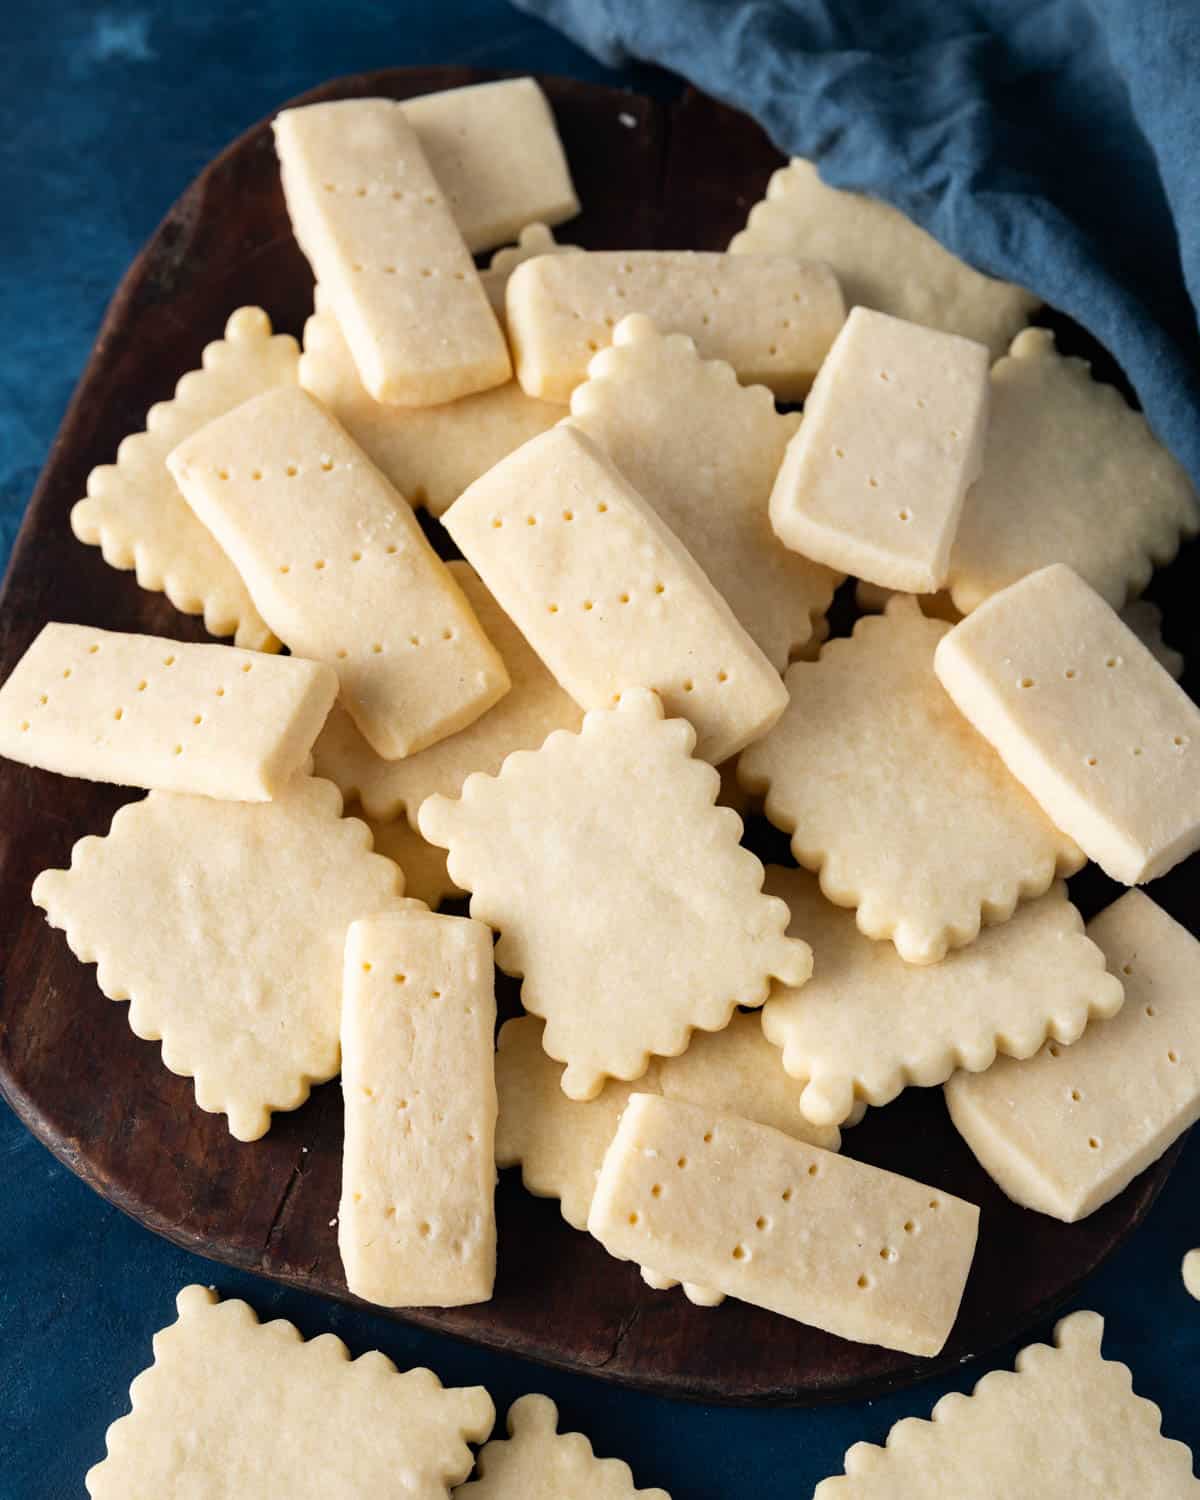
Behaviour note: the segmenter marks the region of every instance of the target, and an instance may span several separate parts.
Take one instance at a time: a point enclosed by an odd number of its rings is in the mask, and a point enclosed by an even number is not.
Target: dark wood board
[[[76,838],[105,831],[115,809],[136,794],[0,763],[0,1089],[32,1131],[89,1184],[142,1223],[186,1248],[305,1289],[348,1300],[333,1232],[340,1174],[341,1102],[337,1084],[320,1087],[301,1111],[278,1115],[264,1140],[243,1145],[194,1105],[191,1083],[164,1070],[158,1049],[130,1033],[124,1006],[110,1003],[29,901],[29,886],[41,868],[66,865]],[[515,1172],[503,1173],[499,1188],[500,1268],[495,1298],[479,1308],[403,1313],[411,1321],[499,1349],[673,1396],[725,1402],[806,1403],[859,1398],[913,1381],[1010,1339],[1053,1311],[1139,1223],[1169,1172],[1178,1147],[1082,1225],[1066,1226],[1014,1207],[991,1184],[952,1129],[937,1089],[911,1091],[846,1135],[848,1152],[976,1201],[982,1208],[981,1242],[956,1330],[939,1359],[927,1361],[843,1341],[732,1301],[711,1311],[644,1287],[637,1272],[561,1221],[556,1204],[524,1195]],[[119,288],[25,518],[0,605],[0,675],[5,675],[49,617],[200,641],[203,629],[72,538],[67,517],[93,465],[111,460],[123,435],[141,428],[148,405],[166,396],[239,304],[258,302],[281,329],[299,335],[311,303],[311,277],[286,224],[269,127],[249,131],[205,171],[174,207]],[[692,92],[670,105],[574,82],[546,79],[585,209],[563,237],[590,247],[723,247],[781,159],[753,123]],[[385,71],[329,84],[304,100],[375,93],[404,97],[492,77],[463,68]],[[1187,555],[1155,581],[1171,626],[1195,618],[1186,607],[1197,559]],[[1194,870],[1178,870],[1154,892],[1184,922],[1196,911]],[[785,840],[753,821],[747,841],[767,857],[787,860]],[[1114,893],[1094,872],[1077,893],[1089,913]],[[515,1012],[516,986],[500,981],[501,1011]],[[1188,624],[1180,646],[1198,659],[1197,625]],[[1073,348],[1087,348],[1085,335],[1065,329]]]

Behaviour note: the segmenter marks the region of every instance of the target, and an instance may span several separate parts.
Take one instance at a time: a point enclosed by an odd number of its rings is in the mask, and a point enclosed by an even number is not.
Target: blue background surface
[[[646,86],[647,77],[607,72],[559,37],[496,0],[441,0],[437,6],[268,0],[226,8],[207,0],[145,9],[52,2],[9,9],[0,66],[0,558],[4,558],[110,296],[132,256],[194,173],[233,136],[288,97],[333,75],[382,66],[454,63],[548,71]],[[678,1500],[784,1493],[804,1498],[856,1439],[882,1441],[894,1420],[927,1412],[946,1389],[966,1390],[989,1366],[1010,1363],[1016,1346],[945,1378],[874,1403],[816,1411],[739,1411],[674,1404],[496,1356],[214,1266],[161,1242],[92,1194],[28,1135],[0,1104],[0,1500],[56,1500],[83,1495],[83,1472],[103,1456],[105,1427],[127,1409],[128,1382],[150,1359],[150,1335],[174,1318],[174,1293],[192,1279],[247,1298],[262,1316],[287,1315],[309,1336],[331,1329],[357,1354],[378,1346],[402,1366],[428,1363],[447,1383],[486,1383],[501,1411],[524,1390],[544,1390],[559,1403],[565,1424],[587,1432],[600,1453],[628,1458],[641,1485],[663,1485]],[[1133,1366],[1137,1389],[1161,1405],[1167,1433],[1200,1446],[1200,1403],[1196,1402],[1200,1309],[1183,1291],[1178,1261],[1200,1235],[1195,1208],[1200,1187],[1200,1140],[1195,1140],[1139,1235],[1090,1284],[1075,1305],[1095,1307],[1108,1319],[1106,1351]]]

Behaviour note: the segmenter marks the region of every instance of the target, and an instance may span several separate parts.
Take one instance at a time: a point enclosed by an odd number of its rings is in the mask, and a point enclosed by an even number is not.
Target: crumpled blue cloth
[[[513,0],[518,7],[559,27],[605,63],[653,62],[681,74],[700,89],[756,117],[781,151],[815,160],[825,181],[890,201],[970,264],[1028,288],[1084,326],[1112,353],[1131,381],[1154,430],[1200,482],[1200,0],[672,0]]]

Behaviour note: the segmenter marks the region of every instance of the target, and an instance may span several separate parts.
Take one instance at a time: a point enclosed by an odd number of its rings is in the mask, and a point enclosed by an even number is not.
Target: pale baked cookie
[[[603,1161],[587,1226],[612,1255],[651,1266],[663,1276],[704,1286],[849,1339],[930,1357],[942,1348],[954,1322],[975,1249],[979,1214],[974,1205],[910,1179],[810,1146],[778,1131],[700,1104],[634,1093]]]
[[[791,705],[773,730],[739,757],[738,777],[751,793],[765,792],[765,815],[792,838],[792,851],[799,864],[820,874],[822,891],[834,904],[855,908],[858,928],[866,937],[891,940],[907,963],[934,963],[978,937],[981,923],[1007,921],[1019,900],[1044,894],[1058,873],[1072,874],[1084,861],[1074,843],[1054,827],[985,741],[961,717],[933,674],[934,649],[951,627],[924,616],[913,598],[897,597],[882,616],[862,618],[850,638],[830,641],[815,664],[795,663],[787,673]]]
[[[540,255],[568,253],[582,253],[581,247],[559,243],[546,223],[534,222],[525,225],[520,231],[515,244],[497,250],[491,258],[488,268],[480,272],[481,281],[502,327],[506,325],[506,292],[508,280],[517,266]]]
[[[1200,710],[1102,598],[1067,566],[1054,563],[993,596],[945,636],[937,647],[934,671],[949,697],[1054,822],[1114,879],[1131,886],[1159,877],[1200,846]]]
[[[384,1306],[457,1306],[489,1300],[494,1283],[496,1254],[494,1133],[497,1109],[493,1064],[495,1020],[491,932],[482,924],[461,918],[411,911],[359,918],[351,924],[346,938],[341,1028],[345,1132],[337,1240],[350,1292]]]
[[[295,657],[273,657],[217,645],[189,643],[52,622],[45,625],[0,689],[0,754],[21,763],[92,780],[246,801],[266,801],[279,792],[305,761],[337,695],[336,677],[328,666]]]
[[[1014,1201],[1065,1222],[1081,1220],[1114,1197],[1200,1117],[1200,942],[1142,892],[1130,891],[1093,919],[1086,930],[1124,986],[1125,1002],[1116,1018],[1095,1023],[1069,1048],[1050,1041],[1029,1061],[1000,1060],[983,1075],[955,1074],[944,1089],[952,1120],[985,1169]]]
[[[524,1187],[536,1196],[558,1198],[564,1219],[576,1229],[585,1229],[597,1173],[631,1092],[654,1094],[706,1104],[724,1114],[739,1114],[831,1151],[840,1149],[840,1133],[836,1127],[813,1125],[800,1110],[801,1085],[784,1071],[778,1051],[765,1039],[758,1015],[736,1012],[727,1028],[715,1033],[694,1033],[687,1050],[678,1056],[652,1059],[647,1071],[634,1084],[610,1080],[592,1101],[569,1100],[561,1088],[562,1065],[547,1056],[542,1045],[543,1023],[533,1015],[507,1021],[500,1032],[496,1061],[496,1078],[500,1104],[496,1152],[499,1167],[521,1166]]]
[[[761,1015],[764,1035],[782,1051],[782,1065],[803,1088],[799,1105],[809,1118],[827,1125],[844,1123],[857,1100],[882,1107],[910,1084],[928,1087],[944,1082],[959,1067],[975,1073],[990,1067],[998,1054],[1030,1058],[1048,1037],[1065,1044],[1076,1041],[1089,1021],[1114,1015],[1124,998],[1121,982],[1106,970],[1104,954],[1084,933],[1083,921],[1060,882],[1038,899],[1019,906],[1009,921],[982,929],[975,942],[929,967],[905,964],[890,944],[873,943],[858,931],[852,914],[826,901],[810,873],[770,866],[764,888],[789,904],[794,930],[810,941],[814,951],[814,977],[798,992],[777,983]]]
[[[444,1388],[428,1368],[400,1372],[385,1355],[374,1350],[352,1361],[344,1343],[330,1333],[305,1341],[293,1325],[280,1319],[261,1325],[250,1307],[240,1300],[219,1301],[215,1291],[191,1284],[178,1294],[178,1321],[154,1335],[154,1364],[137,1376],[130,1389],[132,1411],[107,1429],[107,1457],[86,1474],[90,1500],[159,1500],[186,1494],[213,1500],[246,1500],[250,1496],[280,1495],[292,1500],[394,1494],[401,1475],[406,1500],[448,1500],[448,1487],[467,1477],[474,1459],[467,1444],[483,1441],[494,1422],[494,1406],[484,1387]]]
[[[771,177],[766,197],[751,209],[746,228],[733,238],[729,248],[735,254],[788,254],[829,262],[841,283],[848,306],[862,305],[926,326],[974,339],[987,345],[998,358],[1041,301],[1018,287],[981,274],[955,256],[897,210],[879,200],[826,186],[812,163],[796,157]]]
[[[414,830],[421,801],[434,793],[457,795],[466,777],[475,770],[495,775],[507,755],[518,749],[537,749],[554,729],[578,729],[583,711],[567,696],[468,564],[454,560],[447,565],[504,664],[513,686],[492,709],[456,734],[402,761],[385,761],[370,748],[346,713],[335,706],[314,749],[316,772],[337,783],[347,798],[359,798],[370,819],[393,820],[404,812]]]
[[[780,415],[766,387],[741,387],[728,363],[701,359],[693,342],[683,335],[660,336],[650,319],[634,314],[616,325],[612,346],[596,355],[571,400],[571,424],[598,442],[636,491],[650,503],[699,564],[753,639],[779,672],[812,637],[812,617],[825,615],[840,579],[838,574],[784,548],[772,531],[766,505],[789,439],[801,422],[798,414]]]
[[[783,711],[788,697],[780,677],[686,547],[590,437],[566,423],[525,445],[470,488],[443,516],[444,525],[488,587],[565,690],[587,710],[610,706],[629,688],[650,687],[660,694],[669,714],[688,718],[698,732],[697,754],[716,766],[767,731]]]
[[[250,804],[156,792],[117,811],[107,837],[86,837],[74,846],[70,869],[42,871],[31,893],[81,962],[97,964],[96,984],[109,999],[130,1001],[128,1025],[142,1039],[161,1042],[164,1066],[195,1081],[196,1102],[204,1111],[227,1114],[231,1133],[240,1140],[255,1140],[269,1129],[271,1111],[297,1109],[311,1089],[338,1072],[342,954],[348,924],[359,916],[410,907],[396,865],[371,853],[369,832],[361,821],[341,818],[341,796],[328,782],[300,777],[270,803]]]
[[[987,1500],[1028,1494],[1077,1498],[1198,1500],[1200,1485],[1193,1477],[1191,1453],[1184,1444],[1161,1437],[1159,1408],[1133,1393],[1129,1369],[1100,1355],[1104,1320],[1095,1312],[1079,1311],[1061,1320],[1055,1328],[1055,1346],[1030,1345],[1017,1355],[1015,1372],[994,1371],[981,1378],[970,1397],[951,1392],[935,1405],[930,1422],[909,1418],[894,1425],[883,1447],[859,1442],[846,1453],[845,1474],[819,1483],[813,1500]]]
[[[414,406],[435,405],[504,383],[513,374],[507,347],[451,208],[401,104],[391,99],[360,97],[287,109],[274,118],[274,131],[285,201],[296,239],[328,297],[366,390],[377,401]]]
[[[513,238],[522,227],[537,219],[553,226],[578,214],[580,207],[550,106],[538,82],[529,76],[461,87],[408,99],[400,105],[414,131],[468,249],[478,253]]]
[[[506,320],[518,378],[527,393],[545,400],[567,401],[574,387],[585,379],[590,356],[610,342],[612,329],[627,314],[639,312],[649,316],[660,330],[690,335],[703,357],[727,361],[745,383],[767,385],[782,401],[802,400],[845,318],[845,306],[837,280],[826,265],[783,256],[764,258],[752,263],[722,254],[690,251],[624,251],[542,256],[528,260],[513,271],[506,290]]]
[[[966,614],[995,592],[1055,561],[1069,565],[1116,609],[1144,588],[1154,568],[1172,560],[1183,538],[1195,535],[1200,525],[1197,498],[1184,469],[1157,440],[1142,414],[1131,409],[1115,388],[1093,380],[1087,362],[1058,355],[1051,331],[1033,327],[1021,333],[990,374],[991,403],[982,474],[969,495],[960,523],[951,565],[950,587],[956,606]]]
[[[811,971],[811,953],[802,941],[785,938],[786,907],[761,893],[762,865],[738,842],[742,825],[735,812],[713,806],[719,783],[715,770],[691,756],[695,733],[682,721],[664,719],[659,698],[646,690],[630,690],[617,708],[589,713],[579,734],[556,732],[538,751],[510,754],[497,776],[472,775],[464,783],[460,800],[432,796],[420,807],[419,824],[423,837],[450,850],[449,874],[472,893],[471,914],[500,932],[495,959],[505,972],[522,975],[524,1008],[547,1021],[543,1042],[549,1055],[567,1064],[561,1084],[570,1098],[594,1099],[608,1077],[631,1080],[644,1074],[652,1056],[682,1052],[693,1029],[717,1031],[728,1025],[736,1005],[761,1006],[773,976],[801,985]]]
[[[1181,1268],[1182,1279],[1186,1290],[1194,1299],[1200,1300],[1200,1249],[1194,1249],[1187,1252],[1183,1258]]]
[[[191,436],[167,460],[189,503],[234,559],[260,608],[293,653],[329,663],[338,674],[342,702],[376,753],[390,760],[413,754],[469,725],[508,692],[510,679],[457,584],[390,483],[315,398],[295,387],[255,399]]]
[[[149,408],[145,430],[122,440],[115,464],[93,468],[87,479],[87,496],[71,508],[71,527],[80,542],[100,546],[106,563],[121,570],[136,569],[137,583],[144,589],[164,592],[180,612],[203,615],[206,629],[218,636],[233,635],[238,647],[276,651],[279,645],[255,608],[237,570],[185,502],[165,464],[167,454],[188,435],[242,402],[275,386],[296,384],[298,349],[293,337],[273,334],[269,317],[258,307],[241,307],[229,317],[223,338],[204,347],[200,368],[182,376],[172,398]]]
[[[445,851],[430,844],[413,828],[405,817],[401,816],[385,823],[366,818],[372,834],[375,851],[398,864],[404,875],[404,888],[407,895],[423,902],[433,911],[445,901],[465,895],[449,877]]]
[[[1185,665],[1184,656],[1165,641],[1162,631],[1162,611],[1147,599],[1138,599],[1129,603],[1120,613],[1121,620],[1136,636],[1174,680],[1178,681],[1182,677]]]
[[[493,1438],[480,1451],[477,1461],[477,1477],[454,1492],[466,1500],[573,1500],[671,1500],[663,1489],[636,1489],[629,1466],[620,1460],[595,1458],[589,1439],[578,1433],[558,1433],[558,1409],[548,1397],[530,1393],[516,1400],[507,1415],[508,1440]]]
[[[446,404],[422,407],[388,406],[374,400],[363,387],[349,349],[319,287],[314,315],[306,322],[299,371],[300,384],[324,405],[413,507],[424,506],[437,517],[475,480],[517,447],[564,417],[563,407],[527,397],[515,380]]]
[[[988,394],[988,354],[984,345],[859,307],[852,310],[822,366],[805,405],[803,421],[790,442],[769,497],[770,524],[785,546],[836,569],[897,590],[931,594],[944,587],[950,571],[951,551],[967,491],[981,471]]]

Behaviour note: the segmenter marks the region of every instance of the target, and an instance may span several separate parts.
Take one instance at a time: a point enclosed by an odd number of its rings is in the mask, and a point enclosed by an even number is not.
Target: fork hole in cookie
[[[1088,1147],[1093,1150],[1097,1150],[1101,1147],[1101,1142],[1099,1138],[1093,1136],[1088,1138]]]
[[[662,1185],[657,1183],[651,1187],[651,1196],[655,1198],[660,1198],[662,1194]]]
[[[628,1221],[631,1226],[636,1226],[639,1222],[640,1215],[635,1211],[629,1214]]]
[[[748,1253],[745,1247],[739,1244],[734,1247],[732,1254],[732,1258],[738,1261],[742,1261],[748,1259]]]
[[[872,1284],[871,1279],[865,1272],[859,1276],[857,1283],[858,1288],[865,1290],[870,1288]]]
[[[898,1257],[897,1252],[889,1246],[883,1246],[879,1252],[879,1258],[885,1262],[889,1263],[895,1261]]]

